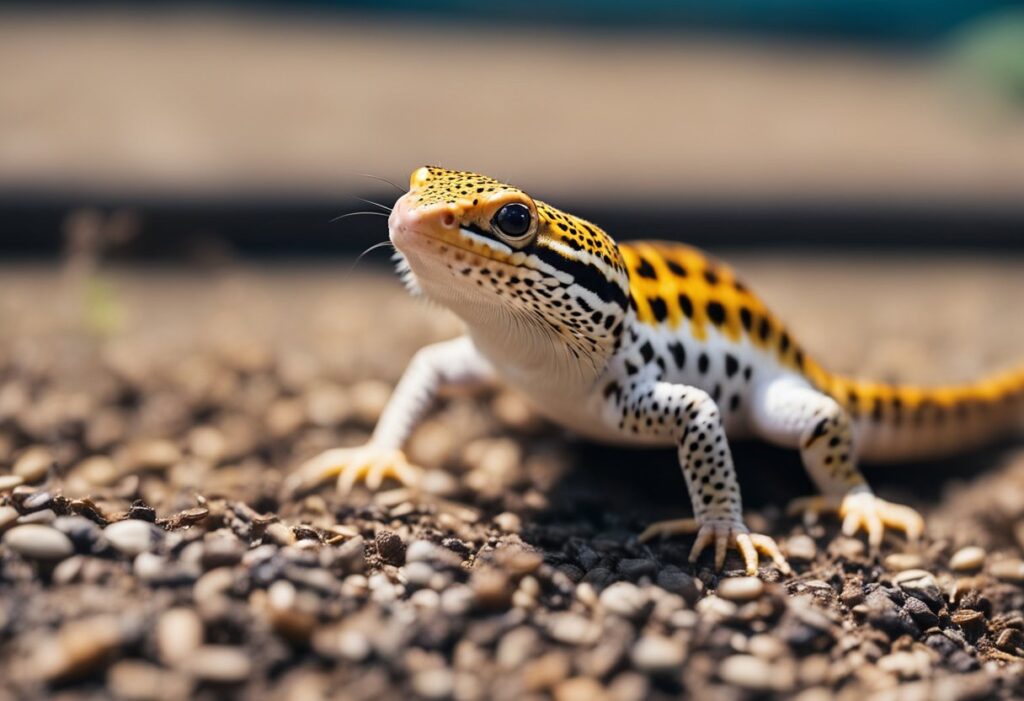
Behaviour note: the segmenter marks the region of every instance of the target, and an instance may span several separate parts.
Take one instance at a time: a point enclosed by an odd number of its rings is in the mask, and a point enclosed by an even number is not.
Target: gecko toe
[[[749,535],[757,551],[770,557],[775,565],[782,573],[787,575],[793,573],[786,559],[774,539],[766,535],[756,533]]]
[[[647,542],[656,538],[661,537],[675,535],[690,535],[699,531],[699,525],[694,518],[685,518],[660,521],[651,524],[644,529],[638,537],[639,542]]]

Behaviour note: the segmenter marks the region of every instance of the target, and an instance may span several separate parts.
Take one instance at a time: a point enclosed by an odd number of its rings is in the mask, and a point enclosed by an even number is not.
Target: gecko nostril
[[[456,221],[456,217],[451,213],[446,213],[442,218],[442,225],[447,228],[454,228]]]

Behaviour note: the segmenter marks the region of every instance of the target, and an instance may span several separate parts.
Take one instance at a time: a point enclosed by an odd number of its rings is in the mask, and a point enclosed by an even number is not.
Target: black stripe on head
[[[542,261],[556,269],[571,275],[574,283],[583,287],[599,297],[603,301],[607,303],[613,303],[624,309],[628,306],[628,298],[626,292],[615,282],[609,279],[597,268],[577,260],[566,258],[562,254],[538,244],[530,251]]]

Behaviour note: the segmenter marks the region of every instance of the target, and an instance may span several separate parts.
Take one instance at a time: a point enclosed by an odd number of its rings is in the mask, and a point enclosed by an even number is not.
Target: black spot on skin
[[[679,293],[678,300],[680,307],[684,314],[688,319],[692,319],[694,311],[693,305],[688,295],[684,293]]]
[[[903,416],[902,411],[903,407],[902,400],[898,397],[893,397],[892,402],[893,415],[892,418],[894,425],[901,425]]]
[[[707,314],[710,320],[717,326],[721,326],[725,320],[725,310],[723,305],[717,301],[709,301],[706,308]]]
[[[712,399],[716,402],[720,401],[722,389],[720,384],[716,384],[713,389],[712,395]]]
[[[603,395],[606,398],[610,398],[613,394],[616,398],[616,401],[620,401],[622,391],[620,386],[616,381],[612,381],[604,388]]]
[[[668,348],[673,357],[676,367],[681,370],[684,368],[686,357],[685,349],[683,345],[677,341],[673,343],[669,344]]]
[[[684,267],[678,263],[672,260],[666,260],[667,266],[672,273],[680,277],[686,277],[688,273]]]
[[[780,338],[780,352],[784,354],[788,351],[791,342],[789,336],[787,332],[783,331]]]
[[[630,362],[626,360],[625,365],[625,369],[628,375],[635,375],[639,369]]]
[[[734,377],[739,368],[739,363],[735,356],[731,354],[726,354],[725,359],[725,364],[726,374],[728,378]]]
[[[708,371],[709,363],[709,359],[706,353],[701,353],[698,359],[698,369],[700,373],[704,374]]]
[[[798,368],[802,371],[805,369],[805,365],[806,359],[804,353],[800,348],[795,351],[794,358],[795,362]]]
[[[767,317],[763,317],[760,322],[758,331],[760,339],[763,341],[767,341],[770,337],[771,333],[771,323]]]
[[[640,257],[639,259],[639,263],[635,269],[635,272],[642,277],[657,280],[657,275],[655,269],[647,259]]]
[[[649,342],[645,342],[639,349],[644,363],[650,363],[654,356],[654,352],[653,348]]]
[[[828,418],[827,417],[820,420],[815,426],[811,435],[805,443],[805,448],[809,448],[817,439],[825,435],[827,431]]]
[[[718,284],[719,278],[716,272],[712,270],[708,269],[704,271],[704,277],[708,284],[713,286]]]
[[[753,316],[751,310],[746,307],[741,307],[739,312],[742,325],[745,331],[749,333],[753,324]]]
[[[729,407],[730,411],[736,411],[739,407],[741,399],[738,394],[734,394],[731,398],[729,403]]]
[[[661,323],[665,321],[668,315],[667,303],[660,297],[652,297],[648,299],[648,303],[657,322]]]
[[[883,413],[882,401],[880,397],[876,397],[874,400],[871,415],[872,420],[877,423],[882,421]]]
[[[584,298],[580,297],[576,297],[576,301],[579,306],[586,312],[592,312],[592,307],[588,304]]]

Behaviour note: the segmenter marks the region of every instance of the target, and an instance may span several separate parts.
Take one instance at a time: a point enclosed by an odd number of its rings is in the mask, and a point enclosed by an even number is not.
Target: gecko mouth
[[[398,225],[389,228],[390,237],[395,246],[401,251],[407,249],[423,248],[422,240],[428,240],[443,247],[446,246],[497,263],[513,265],[509,259],[515,252],[512,248],[485,235],[483,231],[477,227],[464,225],[440,235],[411,227]]]

